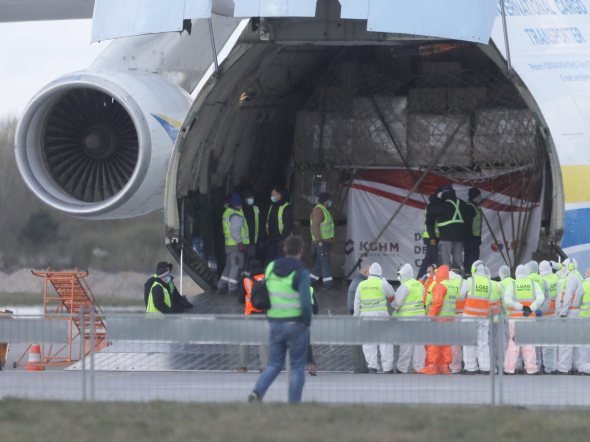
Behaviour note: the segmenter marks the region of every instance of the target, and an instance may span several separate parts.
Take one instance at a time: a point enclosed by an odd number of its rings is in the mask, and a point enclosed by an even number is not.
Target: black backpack
[[[251,298],[252,305],[255,309],[262,310],[267,310],[271,308],[271,304],[268,290],[266,286],[266,281],[267,280],[263,279],[255,282],[252,287],[251,294],[250,298]]]

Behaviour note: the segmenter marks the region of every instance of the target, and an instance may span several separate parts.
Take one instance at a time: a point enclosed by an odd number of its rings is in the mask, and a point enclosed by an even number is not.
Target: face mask
[[[248,206],[249,205],[253,205],[254,203],[254,199],[252,198],[251,198],[247,199]]]
[[[274,204],[276,201],[276,200],[275,196],[271,196],[271,200]]]
[[[481,203],[482,199],[482,197],[480,196],[478,197],[477,198],[475,202],[478,204]]]
[[[443,193],[441,192],[440,191],[437,195],[438,198],[441,199],[442,199],[442,197]]]
[[[172,278],[169,276],[167,277],[165,282],[168,284],[171,282]]]
[[[399,273],[397,277],[398,281],[401,281],[401,276]]]
[[[332,201],[329,201],[328,204],[328,208],[332,207]]]

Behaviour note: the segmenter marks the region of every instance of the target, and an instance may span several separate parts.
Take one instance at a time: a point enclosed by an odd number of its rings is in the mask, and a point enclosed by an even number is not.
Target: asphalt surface
[[[362,374],[328,373],[324,372],[315,377],[306,376],[303,400],[327,403],[378,403],[489,405],[491,398],[490,377],[481,375],[474,376],[454,375],[450,376]],[[94,379],[95,388],[94,399],[102,401],[149,401],[153,400],[211,402],[245,402],[247,397],[258,377],[258,373],[205,372],[117,373],[97,372]],[[590,377],[570,376],[525,376],[504,377],[504,404],[520,406],[590,406]],[[17,370],[6,369],[0,373],[0,397],[17,397],[33,399],[82,400],[82,372],[76,372],[53,369],[42,372],[27,372],[21,368]],[[265,401],[287,401],[286,375],[282,372],[266,394]],[[90,373],[86,372],[87,398],[90,398]]]

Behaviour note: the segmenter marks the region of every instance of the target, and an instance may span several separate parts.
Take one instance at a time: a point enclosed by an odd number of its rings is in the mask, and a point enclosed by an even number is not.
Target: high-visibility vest
[[[477,316],[487,316],[489,312],[489,302],[492,291],[492,287],[490,281],[485,276],[475,275],[470,278],[470,286],[465,305],[464,315]]]
[[[522,278],[516,280],[512,282],[513,294],[513,299],[518,302],[524,306],[530,307],[536,298],[535,292],[536,292],[535,288],[537,284],[536,282],[528,278]],[[510,307],[509,317],[524,317],[522,310],[516,310]]]
[[[584,294],[580,308],[580,312],[579,316],[582,317],[590,317],[590,281],[583,281],[582,285],[584,289]]]
[[[154,305],[152,292],[154,287],[158,285],[162,287],[164,294],[164,301],[167,306],[171,308],[171,303],[170,294],[168,290],[157,279],[152,286],[150,290],[147,307],[146,309],[146,313],[161,313]]]
[[[562,284],[561,303],[563,306],[563,300],[565,289],[567,278],[567,276]],[[577,270],[573,270],[570,274],[574,275],[580,278],[580,279],[583,284],[584,280],[584,279],[581,275]],[[572,310],[577,310],[580,308],[573,306],[573,301],[575,296],[575,292],[572,296],[572,298],[569,309]]]
[[[428,239],[430,238],[427,230],[426,221],[426,217],[428,206],[430,203],[429,201],[425,209],[425,214],[424,229],[423,238]],[[438,222],[436,220],[435,222],[435,232],[436,238],[439,238]]]
[[[455,285],[456,289],[457,287],[457,292],[455,304],[455,315],[463,314],[464,310],[466,301],[465,299],[460,299],[460,295],[459,295],[463,280],[462,278],[455,278],[450,280],[449,279],[449,283]]]
[[[481,236],[482,222],[482,216],[479,207],[475,204],[471,202],[467,202],[467,204],[473,207],[475,211],[476,215],[473,220],[472,225],[472,232],[473,236],[479,237]]]
[[[267,268],[265,273],[266,285],[269,295],[271,307],[267,312],[267,317],[272,318],[288,318],[301,316],[301,305],[299,293],[293,288],[293,284],[296,270],[286,277],[280,277],[273,273],[274,265],[272,261]]]
[[[360,296],[360,313],[376,311],[387,311],[387,304],[386,297],[382,290],[382,280],[379,278],[368,278],[367,280],[363,281],[359,284]]]
[[[515,281],[514,279],[510,277],[506,277],[500,281],[500,283],[503,287],[505,292],[508,285]]]
[[[279,206],[278,217],[278,225],[279,233],[282,234],[284,228],[283,217],[283,213],[286,207],[290,205],[287,201],[283,205]],[[267,216],[267,222],[266,224],[267,234],[269,234],[269,222],[270,216],[273,206],[274,205],[271,205]]]
[[[244,278],[244,286],[246,291],[245,304],[245,315],[249,315],[253,312],[260,313],[264,311],[257,309],[252,306],[251,296],[251,292],[254,282],[252,278],[257,281],[263,280],[266,275],[262,274],[260,275],[256,275],[248,278]]]
[[[460,204],[459,200],[454,201],[450,200],[446,200],[445,203],[449,203],[453,205],[455,208],[455,212],[452,219],[441,223],[439,221],[438,225],[439,227],[443,227],[452,224],[457,223],[464,224],[464,221],[460,212]]]
[[[171,295],[174,291],[174,283],[171,279],[171,282],[168,284],[169,288],[169,292]],[[157,274],[154,274],[153,277],[156,278],[158,277]]]
[[[425,287],[425,295],[424,300],[425,312],[428,313],[432,304],[433,300],[433,291],[434,287],[437,283],[434,279],[426,289]]]
[[[392,316],[400,317],[420,315],[424,315],[425,313],[423,301],[423,287],[421,283],[414,279],[410,279],[401,284],[408,288],[409,292],[403,303],[398,310],[393,313]]]
[[[254,243],[256,244],[258,243],[259,233],[259,217],[260,211],[258,207],[257,206],[253,206],[254,215],[255,219],[255,234]]]
[[[544,280],[548,283],[550,290],[551,299],[548,311],[544,313],[544,317],[545,316],[555,315],[555,303],[557,296],[557,285],[560,278],[555,274],[551,274],[544,277]]]
[[[332,217],[330,213],[322,204],[318,204],[314,209],[321,208],[324,214],[325,220],[319,225],[320,229],[321,239],[329,239],[334,237],[334,222]],[[312,241],[316,241],[313,231],[311,228]],[[312,225],[312,220],[310,215],[310,229]]]
[[[456,301],[459,296],[459,290],[455,283],[450,280],[445,280],[440,283],[445,286],[447,290],[443,300],[443,304],[438,316],[442,316],[453,317],[456,315]]]
[[[249,231],[247,223],[244,217],[243,211],[228,207],[223,215],[223,227],[225,239],[225,246],[237,245],[238,244],[231,235],[230,225],[231,227],[230,218],[232,215],[236,214],[242,217],[244,221],[240,234],[242,240],[242,244],[246,245],[250,244],[249,235]]]
[[[501,311],[502,299],[498,286],[498,282],[490,280],[491,288],[492,290],[490,295],[490,299],[489,303],[490,313],[494,315],[498,315]]]

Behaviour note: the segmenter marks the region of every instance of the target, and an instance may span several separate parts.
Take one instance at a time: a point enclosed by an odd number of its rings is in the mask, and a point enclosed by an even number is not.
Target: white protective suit
[[[426,349],[424,345],[400,345],[399,356],[397,363],[397,369],[402,373],[408,373],[411,361],[413,368],[416,372],[425,366]],[[401,284],[396,293],[395,294],[395,299],[391,304],[394,310],[398,310],[403,304],[410,291],[407,286],[402,284],[407,281],[413,279],[413,270],[411,264],[404,264],[398,273],[398,277]],[[412,320],[419,318],[424,318],[425,314],[411,316]],[[398,320],[403,320],[407,318],[398,318]]]
[[[477,321],[477,346],[464,346],[463,351],[464,369],[468,372],[474,372],[478,370],[485,371],[490,371],[489,335],[489,322],[487,317],[472,316],[464,313],[462,320]],[[460,295],[460,299],[466,299],[471,291],[472,280],[474,276],[481,276],[486,277],[485,266],[482,261],[477,261],[472,265],[476,268],[476,272],[472,274],[473,276],[465,280],[461,286]]]
[[[460,373],[462,366],[461,367],[462,357],[462,350],[461,346],[451,346],[452,362],[449,367],[452,373],[455,374]],[[456,273],[452,271],[449,271],[449,280],[453,280],[458,278],[461,279],[461,275]],[[462,317],[461,313],[454,318],[457,320]],[[462,286],[462,280],[459,284],[460,289]]]
[[[575,320],[579,318],[579,308],[584,295],[584,291],[581,278],[573,273],[577,268],[577,262],[573,259],[566,259],[561,266],[566,276],[562,297],[558,292],[558,299],[560,299],[559,308],[556,312],[559,318],[566,318],[569,320]],[[582,348],[570,346],[559,346],[558,353],[557,370],[564,374],[570,371],[573,362],[575,369],[582,372]],[[571,263],[573,267],[573,270],[568,269]]]
[[[509,321],[509,333],[510,339],[504,363],[504,370],[509,373],[514,373],[517,365],[519,350],[522,350],[523,361],[528,374],[535,374],[538,369],[535,346],[516,346],[514,342],[515,326],[514,321]],[[504,295],[504,301],[507,307],[516,310],[522,310],[523,306],[520,302],[516,301],[516,293],[514,293],[515,283],[507,285]],[[529,307],[534,313],[530,317],[535,319],[534,312],[544,304],[545,298],[542,288],[536,282],[532,281],[535,292],[535,299]],[[529,273],[524,266],[520,265],[516,268],[515,274],[516,280],[528,278]]]
[[[556,371],[557,361],[557,346],[541,346],[542,356],[542,360],[545,373],[550,373]],[[544,278],[545,284],[549,285],[545,279],[545,278],[553,273],[552,265],[547,261],[543,261],[539,263],[539,272],[540,276]],[[552,314],[554,315],[544,316],[538,319],[545,321],[555,320],[557,314]],[[546,312],[549,306],[547,306]]]
[[[542,288],[545,299],[542,306],[539,310],[543,313],[547,312],[549,308],[551,299],[550,289],[549,284],[544,279]],[[539,264],[535,261],[531,261],[525,265],[525,269],[527,276],[533,273],[539,274],[540,269],[539,268]],[[549,274],[548,272],[545,276]]]
[[[378,358],[378,351],[381,351],[381,363],[383,371],[386,372],[393,370],[393,364],[394,356],[392,344],[363,344],[362,347],[369,369],[379,369]],[[396,294],[393,288],[382,276],[382,268],[378,263],[374,263],[370,266],[368,279],[375,278],[382,279],[382,292],[388,299],[393,297]],[[385,311],[360,312],[360,284],[356,291],[354,302],[354,316],[367,317],[378,317],[389,318],[389,313]]]

